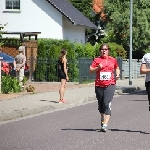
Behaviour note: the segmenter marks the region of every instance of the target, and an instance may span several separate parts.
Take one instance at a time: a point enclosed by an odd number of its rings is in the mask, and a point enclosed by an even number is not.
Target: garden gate
[[[27,65],[28,65],[30,69],[30,73],[34,71],[35,67],[35,62],[33,62],[33,59],[36,59],[37,55],[38,44],[37,37],[39,33],[40,35],[40,32],[3,32],[3,34],[9,34],[20,35],[20,38],[19,39],[15,38],[2,38],[1,37],[0,42],[4,44],[2,45],[4,46],[0,47],[0,51],[5,53],[13,57],[15,57],[18,53],[18,47],[22,45],[23,46],[25,46],[25,53],[27,60]],[[30,77],[32,76],[31,74]]]

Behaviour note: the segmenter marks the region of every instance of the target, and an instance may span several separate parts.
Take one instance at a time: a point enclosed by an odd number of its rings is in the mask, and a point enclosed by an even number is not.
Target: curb
[[[31,109],[27,110],[29,109],[18,111],[13,111],[10,113],[6,113],[1,116],[0,117],[0,123],[2,121],[6,121],[18,118],[23,117],[34,114],[40,113],[46,111],[52,110],[56,109],[52,106],[46,106],[42,107],[39,107]]]
[[[115,91],[115,95],[120,95],[127,94],[137,91],[144,89],[143,88],[138,86],[136,87],[125,87],[122,89],[121,90],[119,89]]]
[[[63,105],[57,107],[49,105],[50,106],[35,107],[37,108],[30,109],[26,109],[17,111],[16,109],[16,111],[14,110],[10,113],[6,113],[1,116],[0,117],[0,122],[5,121],[6,121],[22,117],[29,116],[29,115],[41,113],[45,111],[49,111],[58,109],[63,107],[66,105],[61,106]],[[120,95],[120,96],[122,95],[131,93],[137,91],[142,90],[142,87],[124,87],[121,89],[116,90],[114,95]],[[91,97],[84,97],[79,99],[77,103],[73,103],[69,104],[69,106],[73,105],[74,104],[79,104],[84,103],[89,101],[93,101],[97,99],[96,98],[95,95],[93,98],[93,96]],[[66,106],[68,107],[68,105]]]

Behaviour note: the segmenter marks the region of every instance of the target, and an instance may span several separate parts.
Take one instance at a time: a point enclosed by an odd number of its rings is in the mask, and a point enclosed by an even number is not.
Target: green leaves
[[[21,86],[19,84],[19,80],[16,78],[12,77],[9,75],[4,75],[6,76],[2,76],[1,83],[1,90],[3,94],[7,94],[11,92],[14,92],[12,93],[17,92],[21,92]]]
[[[108,16],[107,25],[106,27],[108,31],[112,31],[116,38],[116,40],[115,42],[121,45],[121,43],[124,47],[128,47],[129,46],[130,38],[130,1],[128,0],[105,0],[104,6],[105,10],[105,12]],[[150,5],[148,1],[146,0],[140,0],[136,1],[133,1],[133,15],[132,13],[133,19],[133,44],[133,50],[139,50],[143,52],[144,54],[144,49],[147,49],[149,44],[150,36],[150,15],[149,17],[150,11]]]
[[[2,31],[7,24],[0,24],[0,38],[2,38],[3,32],[4,31]],[[1,43],[0,41],[0,47],[5,43]]]
[[[69,0],[73,5],[75,7],[81,12],[88,18],[91,20],[93,20],[92,17],[93,17],[92,12],[93,12],[92,9],[92,0],[81,0],[83,1],[79,0]]]

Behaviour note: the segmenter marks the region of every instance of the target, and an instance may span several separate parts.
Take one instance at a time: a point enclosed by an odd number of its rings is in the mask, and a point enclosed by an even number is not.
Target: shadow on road
[[[39,100],[43,102],[46,101],[56,103],[60,103],[58,101],[54,101],[44,100]]]
[[[147,95],[147,94],[146,90],[137,90],[139,91],[134,91],[128,94],[131,95]]]
[[[113,131],[117,132],[116,131],[131,132],[138,132],[142,134],[150,134],[150,133],[148,133],[144,131],[137,131],[129,130],[115,129],[109,129],[107,130]],[[100,129],[77,129],[65,128],[67,129],[62,129],[60,130],[65,130],[70,131],[68,130],[79,131],[93,131],[100,132]]]
[[[63,130],[67,130],[80,131],[99,131],[101,129],[75,129],[68,128],[64,129],[60,129]]]
[[[147,133],[143,131],[138,131],[128,130],[116,129],[108,129],[112,131],[117,131],[130,132],[138,132],[142,134],[150,134],[150,133]]]
[[[135,101],[139,102],[144,101],[148,102],[148,100],[128,100],[131,101]]]

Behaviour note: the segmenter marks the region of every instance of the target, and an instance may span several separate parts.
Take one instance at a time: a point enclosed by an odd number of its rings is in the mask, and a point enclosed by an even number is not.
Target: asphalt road
[[[0,150],[150,150],[150,113],[148,110],[148,105],[147,96],[144,90],[133,94],[119,96],[114,98],[112,104],[112,116],[106,133],[100,132],[100,116],[97,110],[97,102],[89,102],[82,105],[74,106],[70,108],[63,109],[51,112],[47,112],[26,118],[4,122],[0,124]]]

